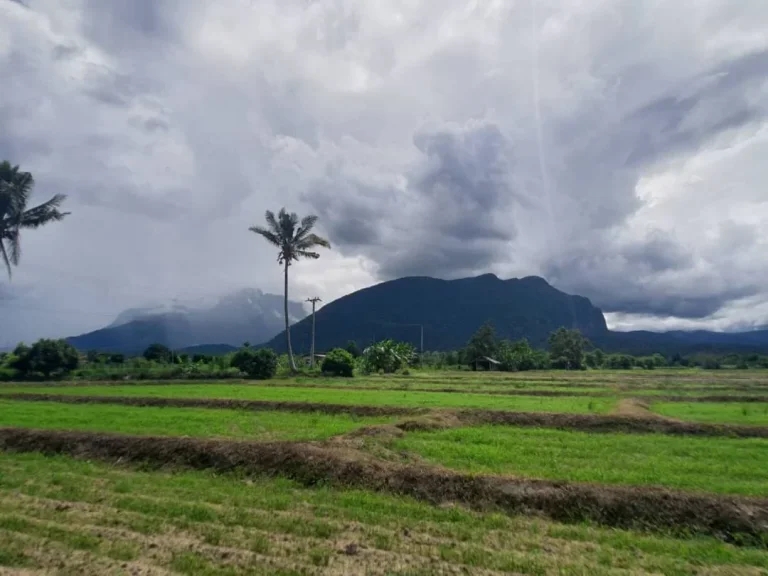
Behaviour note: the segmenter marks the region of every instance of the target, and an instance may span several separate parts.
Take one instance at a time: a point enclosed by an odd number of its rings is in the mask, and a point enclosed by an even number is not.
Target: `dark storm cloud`
[[[750,91],[761,84],[768,75],[768,51],[761,50],[728,61],[681,84],[673,93],[665,95],[643,106],[628,116],[620,138],[630,139],[631,153],[627,159],[627,163],[642,165],[670,154],[697,148],[711,138],[727,130],[740,127],[765,117],[765,109],[747,98]],[[690,85],[700,87],[691,91]]]
[[[332,172],[324,181],[314,183],[305,198],[321,217],[332,241],[348,251],[364,251],[378,263],[380,275],[384,278],[411,275],[458,276],[485,269],[497,255],[515,236],[515,228],[506,217],[517,196],[511,176],[512,152],[508,141],[497,126],[488,122],[471,121],[463,125],[447,124],[420,130],[412,137],[417,154],[416,159],[408,174],[406,190],[400,194],[391,187],[366,185]]]
[[[715,269],[708,267],[703,272],[695,270],[696,261],[693,252],[675,241],[667,234],[655,230],[639,242],[620,243],[605,237],[602,246],[598,243],[592,244],[588,250],[579,249],[563,253],[548,263],[544,274],[555,284],[581,294],[589,295],[593,302],[607,312],[616,312],[699,319],[712,315],[729,302],[759,294],[762,288],[756,284],[742,280],[738,284],[720,280]]]
[[[396,14],[388,4],[336,0],[306,4],[304,0],[213,2],[198,0],[38,1],[28,10],[0,0],[0,74],[13,89],[0,93],[0,154],[34,171],[39,194],[69,193],[70,221],[25,237],[26,266],[18,275],[53,305],[72,310],[74,302],[98,306],[108,316],[160,293],[174,297],[191,287],[268,281],[273,275],[253,273],[275,259],[265,245],[240,249],[249,225],[261,222],[266,208],[316,213],[334,247],[311,276],[297,266],[296,284],[341,294],[379,280],[405,275],[456,277],[493,271],[502,276],[540,274],[562,289],[588,296],[607,310],[705,319],[718,309],[718,326],[728,326],[728,307],[738,300],[768,301],[768,277],[765,198],[767,44],[768,10],[763,0],[650,2],[538,3],[532,18],[530,3],[468,3],[463,0],[401,4]],[[91,283],[59,277],[54,288],[46,284],[54,267],[97,278],[110,295],[85,294]],[[18,336],[31,339],[52,329],[50,315],[21,322]],[[59,331],[85,328],[82,317],[55,320]],[[756,308],[751,302],[732,323],[741,325]]]

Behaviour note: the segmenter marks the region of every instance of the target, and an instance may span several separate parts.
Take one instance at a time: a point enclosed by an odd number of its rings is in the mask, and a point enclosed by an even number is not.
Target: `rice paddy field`
[[[768,374],[763,371],[656,370],[524,373],[414,372],[409,376],[281,379],[264,382],[153,382],[0,384],[0,574],[384,574],[391,575],[465,574],[604,575],[667,574],[768,575]]]

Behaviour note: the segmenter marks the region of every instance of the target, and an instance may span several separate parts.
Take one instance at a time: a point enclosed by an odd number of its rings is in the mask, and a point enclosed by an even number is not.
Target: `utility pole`
[[[318,297],[313,297],[306,300],[307,302],[311,302],[312,306],[312,321],[311,344],[311,350],[310,365],[313,369],[315,365],[315,313],[316,303],[323,301]]]

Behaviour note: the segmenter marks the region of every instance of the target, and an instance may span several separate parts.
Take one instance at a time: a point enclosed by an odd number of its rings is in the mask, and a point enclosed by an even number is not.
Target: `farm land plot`
[[[601,528],[584,523],[573,525],[524,516],[472,512],[456,506],[438,507],[407,498],[361,490],[339,490],[328,487],[307,487],[283,478],[248,478],[197,471],[142,471],[64,457],[47,457],[37,454],[10,454],[0,460],[0,565],[27,570],[60,570],[62,566],[85,575],[129,573],[138,569],[143,574],[181,573],[186,574],[389,574],[412,575],[449,574],[572,574],[621,575],[627,573],[681,575],[695,573],[730,574],[764,574],[768,567],[768,550],[735,546],[707,537],[674,538],[660,534]]]
[[[768,574],[768,439],[685,435],[600,432],[510,426],[472,425],[455,417],[464,409],[572,414],[571,418],[608,418],[627,398],[658,389],[662,395],[759,395],[768,390],[768,379],[750,371],[688,372],[660,371],[511,374],[416,372],[411,376],[340,379],[299,379],[261,383],[203,382],[54,386],[2,385],[0,393],[112,397],[116,403],[80,404],[0,398],[0,512],[0,569],[86,574],[500,574]],[[768,426],[761,402],[668,402],[661,399],[637,404],[638,417]],[[121,397],[257,400],[285,403],[278,410],[119,405]],[[413,415],[362,416],[323,409],[323,405],[416,409]],[[544,397],[477,393],[509,389],[595,392],[595,396]],[[635,499],[683,506],[680,514],[655,525],[652,505],[643,513]],[[498,506],[509,498],[502,484],[508,478],[514,494],[534,507]],[[227,464],[235,446],[254,446],[251,457],[238,457],[245,467]],[[440,486],[459,487],[437,498],[429,491]],[[477,499],[499,484],[498,500]],[[290,403],[308,403],[321,407],[291,411]],[[635,525],[625,514],[636,508],[643,515]],[[269,465],[258,465],[259,454],[271,459]],[[132,444],[146,456],[131,457]],[[419,488],[420,474],[431,488]],[[559,504],[547,504],[550,492]]]
[[[176,384],[108,386],[36,387],[29,386],[0,388],[0,394],[20,393],[59,394],[87,396],[187,398],[205,398],[319,403],[376,406],[393,406],[419,408],[473,408],[541,412],[600,413],[609,412],[615,403],[615,397],[557,397],[507,396],[465,393],[419,392],[392,390],[366,390],[311,387],[306,388],[207,383],[203,384]]]

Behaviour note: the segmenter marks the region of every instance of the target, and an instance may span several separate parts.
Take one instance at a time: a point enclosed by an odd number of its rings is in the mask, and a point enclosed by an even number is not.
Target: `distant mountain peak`
[[[185,303],[175,300],[170,303],[124,310],[113,323],[103,329],[68,339],[71,343],[81,350],[100,350],[130,353],[139,353],[152,343],[161,343],[174,348],[181,348],[215,343],[224,345],[239,346],[245,341],[260,342],[272,337],[284,327],[282,296],[266,293],[256,288],[245,288],[214,298],[208,298]],[[292,322],[297,322],[307,315],[303,303],[289,301],[289,317]]]

